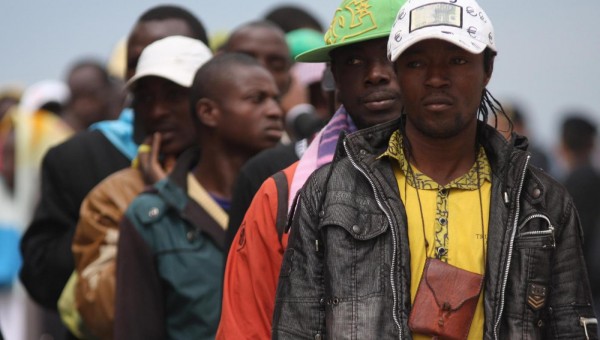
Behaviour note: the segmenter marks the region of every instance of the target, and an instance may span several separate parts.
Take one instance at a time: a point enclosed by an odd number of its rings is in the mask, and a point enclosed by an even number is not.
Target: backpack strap
[[[279,171],[272,176],[275,182],[277,190],[277,195],[278,203],[277,210],[276,227],[278,235],[279,240],[281,243],[285,229],[287,221],[288,213],[287,211],[288,207],[288,197],[289,193],[288,182],[286,175],[283,171]]]

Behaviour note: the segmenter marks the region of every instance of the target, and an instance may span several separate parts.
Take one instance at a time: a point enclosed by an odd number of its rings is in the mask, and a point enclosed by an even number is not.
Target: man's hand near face
[[[176,159],[174,155],[164,156],[161,161],[160,156],[161,135],[159,132],[155,132],[152,136],[147,137],[142,145],[140,145],[138,152],[138,160],[139,170],[142,172],[145,183],[148,185],[154,184],[168,175],[174,166]]]

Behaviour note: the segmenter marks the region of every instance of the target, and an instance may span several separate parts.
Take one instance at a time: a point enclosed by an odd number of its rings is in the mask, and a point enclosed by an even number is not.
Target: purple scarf
[[[293,176],[288,203],[288,212],[290,209],[296,194],[304,184],[310,175],[316,170],[322,166],[331,162],[333,158],[340,133],[343,131],[350,133],[358,130],[343,106],[340,107],[325,127],[318,133],[310,144],[300,160],[297,168]]]

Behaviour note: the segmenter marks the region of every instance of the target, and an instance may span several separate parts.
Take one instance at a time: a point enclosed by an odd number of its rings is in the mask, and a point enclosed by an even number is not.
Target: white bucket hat
[[[155,76],[164,78],[184,87],[191,88],[196,71],[206,62],[212,57],[212,52],[204,43],[199,40],[182,36],[170,36],[154,42],[145,47],[141,54],[137,65],[135,74],[127,83],[127,87],[130,88],[141,78],[149,76]]]
[[[388,46],[388,57],[393,63],[408,48],[418,42],[428,39],[440,39],[454,44],[474,54],[479,54],[487,47],[497,52],[494,40],[494,30],[491,22],[483,10],[475,0],[408,0],[400,9],[396,18],[389,37]]]

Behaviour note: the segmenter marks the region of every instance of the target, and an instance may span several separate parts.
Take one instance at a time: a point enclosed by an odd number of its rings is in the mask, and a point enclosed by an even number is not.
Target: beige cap
[[[182,36],[170,36],[153,42],[143,50],[137,65],[135,74],[127,83],[127,87],[130,88],[141,78],[149,76],[155,76],[164,78],[182,86],[189,88],[192,84],[196,71],[206,62],[212,58],[212,52],[204,43],[199,40]]]

